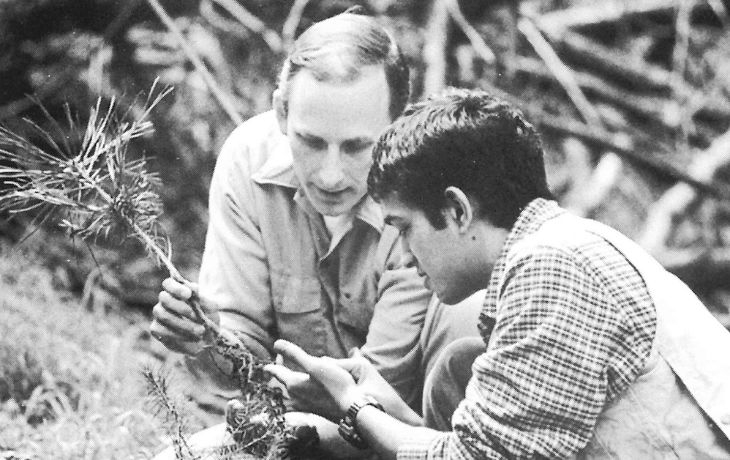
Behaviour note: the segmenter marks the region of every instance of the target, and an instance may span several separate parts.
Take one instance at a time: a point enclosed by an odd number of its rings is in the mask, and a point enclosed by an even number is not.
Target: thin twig
[[[282,40],[284,49],[290,49],[294,41],[297,29],[301,21],[305,9],[310,0],[295,0],[285,21],[282,28]]]
[[[451,17],[466,36],[479,57],[488,64],[494,64],[496,60],[495,54],[480,35],[478,31],[470,24],[464,15],[458,3],[458,0],[444,0],[447,8]]]
[[[665,246],[668,235],[673,227],[673,223],[679,216],[683,215],[696,203],[699,198],[696,190],[686,184],[676,184],[664,193],[660,199],[654,204],[647,218],[643,234],[639,240],[642,246],[654,254],[660,253]],[[689,169],[689,175],[703,182],[711,182],[720,169],[730,164],[730,130],[713,141],[709,148],[700,154],[694,156],[694,160]]]
[[[438,0],[433,0],[425,37],[425,42],[423,48],[423,57],[426,68],[424,72],[423,84],[425,94],[433,94],[443,89],[446,84],[447,65],[446,60],[449,24],[449,13],[445,2]]]
[[[531,20],[523,17],[518,22],[518,28],[533,47],[536,52],[545,63],[558,81],[563,87],[571,100],[576,107],[583,118],[589,125],[596,126],[602,126],[601,118],[594,108],[587,99],[578,84],[572,72],[561,60],[539,30]]]
[[[260,35],[274,53],[280,53],[283,49],[281,37],[273,30],[267,27],[263,21],[251,13],[240,4],[233,0],[212,0],[216,3],[230,13],[242,25],[252,31]]]
[[[691,13],[694,2],[686,1],[680,4],[677,10],[675,24],[675,29],[676,37],[672,57],[672,74],[674,81],[674,88],[679,88],[685,85],[685,75],[689,53],[689,43],[691,31]],[[691,115],[692,111],[688,104],[684,104],[686,96],[675,90],[675,97],[681,104],[684,109],[680,111],[681,117],[678,136],[683,148],[689,147],[689,133],[691,132],[693,123]]]
[[[603,0],[598,8],[593,2],[586,3],[576,2],[576,6],[544,13],[538,19],[540,28],[547,31],[551,34],[560,34],[572,28],[595,26],[603,23],[614,22],[634,16],[661,11],[670,11],[687,0],[635,0],[631,1],[621,0]],[[525,11],[534,6],[534,2],[523,2],[523,9],[527,14],[532,12]]]
[[[186,56],[192,62],[196,69],[202,76],[206,84],[218,102],[233,122],[237,125],[243,123],[243,119],[231,102],[234,99],[223,91],[198,55],[193,48],[188,42],[180,29],[164,9],[158,0],[146,0],[171,33],[174,35]]]

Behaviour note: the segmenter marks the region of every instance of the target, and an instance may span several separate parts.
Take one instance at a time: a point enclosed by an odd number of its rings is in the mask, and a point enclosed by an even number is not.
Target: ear
[[[280,129],[283,134],[287,134],[287,113],[285,103],[280,89],[276,89],[273,94],[272,99],[272,103]]]
[[[447,203],[446,214],[446,218],[452,220],[457,226],[461,234],[464,233],[470,228],[474,218],[474,211],[471,203],[467,195],[459,187],[450,186],[445,189],[445,195]]]

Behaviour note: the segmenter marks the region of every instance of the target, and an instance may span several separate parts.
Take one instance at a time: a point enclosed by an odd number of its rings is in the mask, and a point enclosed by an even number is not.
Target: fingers
[[[156,320],[153,320],[150,327],[150,334],[167,348],[172,351],[189,355],[195,355],[204,347],[199,339],[188,340],[180,337],[178,334],[172,332]]]
[[[263,369],[270,374],[285,386],[288,388],[305,383],[309,378],[307,374],[300,372],[293,371],[282,365],[278,364],[267,364]]]
[[[175,297],[166,291],[162,291],[159,296],[159,302],[153,309],[153,320],[150,326],[150,334],[171,350],[187,354],[196,354],[202,347],[201,341],[206,328],[196,320],[191,308],[186,302]],[[185,292],[176,291],[177,287],[169,282],[164,283],[178,294],[184,295]]]
[[[157,322],[171,333],[187,340],[201,339],[205,330],[204,326],[197,321],[189,305],[182,301],[176,300],[164,292],[160,293],[160,302],[153,307],[153,318]]]
[[[274,344],[274,350],[278,353],[282,355],[285,361],[299,367],[317,381],[324,385],[331,394],[336,397],[332,392],[351,383],[354,384],[353,378],[347,371],[343,369],[337,364],[338,360],[328,357],[315,357],[310,355],[298,346],[290,342],[283,340],[277,340]]]
[[[188,317],[196,321],[197,317],[190,305],[191,303],[195,303],[202,308],[204,314],[210,318],[213,322],[218,322],[218,307],[216,303],[210,299],[200,294],[197,284],[193,283],[183,284],[172,278],[166,278],[162,284],[163,290],[160,296],[160,302],[166,305],[169,303],[171,307],[175,305],[179,306],[176,314]],[[172,302],[173,299],[179,301],[183,301],[183,304],[176,304]]]
[[[193,293],[191,288],[177,281],[172,278],[166,278],[162,283],[163,289],[180,300],[187,300],[191,298]]]

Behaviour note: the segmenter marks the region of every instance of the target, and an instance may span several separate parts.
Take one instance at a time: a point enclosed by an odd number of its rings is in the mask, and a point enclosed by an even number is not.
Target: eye
[[[322,150],[326,149],[326,143],[323,139],[315,137],[303,135],[301,134],[297,134],[297,138],[306,146],[311,149],[316,150]]]
[[[352,141],[347,141],[342,144],[342,151],[347,154],[351,155],[356,154],[368,149],[372,146],[372,142],[368,141],[358,140]]]

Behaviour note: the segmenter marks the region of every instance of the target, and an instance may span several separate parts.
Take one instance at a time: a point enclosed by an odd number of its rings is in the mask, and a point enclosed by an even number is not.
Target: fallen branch
[[[295,0],[285,21],[282,27],[282,33],[283,49],[290,49],[295,39],[296,31],[301,21],[305,9],[310,0]]]
[[[425,34],[425,42],[423,48],[423,59],[425,67],[423,80],[424,90],[423,92],[427,95],[439,92],[446,86],[447,64],[446,60],[448,39],[449,19],[449,11],[446,2],[441,0],[432,0],[431,10]]]
[[[576,215],[585,216],[590,216],[607,198],[624,172],[623,161],[617,154],[610,152],[603,154],[595,168],[588,162],[589,158],[575,158],[576,152],[573,152],[571,161],[574,165],[576,161],[582,162],[582,173],[579,180],[575,181],[563,200],[567,208]],[[588,154],[587,150],[585,153],[578,151],[581,156]]]
[[[482,38],[479,33],[468,21],[461,10],[457,0],[444,0],[450,16],[466,36],[478,56],[487,64],[494,64],[496,60],[495,54]]]
[[[557,52],[568,62],[591,69],[605,78],[610,78],[625,85],[635,91],[651,91],[672,94],[679,92],[687,92],[685,87],[674,88],[676,84],[671,73],[660,67],[635,58],[629,58],[626,54],[617,52],[615,49],[604,46],[578,33],[566,32],[559,36],[547,32],[548,37],[552,40]]]
[[[558,35],[572,28],[587,27],[624,20],[649,13],[668,12],[673,10],[686,0],[604,0],[599,3],[588,5],[583,4],[569,8],[545,13],[536,18],[540,28],[554,35]],[[534,14],[525,10],[525,14]]]
[[[243,119],[234,106],[232,102],[234,99],[223,91],[198,55],[193,48],[188,42],[180,29],[164,9],[158,0],[147,0],[148,4],[152,7],[154,11],[177,40],[184,53],[200,74],[213,95],[232,121],[237,125],[243,123]]]
[[[548,68],[565,90],[571,100],[583,118],[589,125],[596,126],[602,126],[601,118],[595,109],[587,99],[578,85],[572,72],[560,59],[548,42],[544,38],[533,22],[526,18],[522,18],[518,23],[518,28],[532,46],[540,58],[544,61]]]
[[[576,82],[585,94],[607,102],[630,113],[657,123],[668,129],[674,129],[678,123],[678,110],[677,103],[672,99],[633,93],[620,88],[593,74],[574,70],[573,72]],[[518,56],[513,60],[512,64],[516,72],[532,76],[547,81],[554,81],[554,76],[547,68],[542,61],[532,58]]]
[[[673,273],[690,286],[703,288],[715,288],[719,287],[730,288],[730,279],[728,275],[730,271],[730,249],[725,247],[714,247],[710,248],[664,249],[656,254],[657,260],[669,271]]]
[[[687,213],[692,206],[697,203],[699,197],[696,189],[686,184],[676,184],[664,193],[650,210],[641,237],[637,239],[641,245],[651,253],[659,254],[665,249],[666,243],[676,221]],[[715,139],[707,150],[695,156],[695,159],[689,168],[689,175],[702,183],[708,183],[712,181],[719,170],[724,167],[730,165],[730,130],[721,136]],[[721,197],[728,198],[727,188],[723,188]]]
[[[682,169],[650,153],[639,153],[635,149],[631,138],[625,135],[618,135],[609,133],[600,129],[592,128],[585,125],[563,117],[557,117],[543,113],[540,109],[527,109],[534,121],[549,130],[575,136],[596,147],[614,152],[620,156],[634,163],[648,168],[663,177],[687,184],[692,191],[730,201],[730,190],[713,183],[705,177],[686,172]]]
[[[273,30],[267,27],[265,23],[246,9],[239,3],[234,0],[212,0],[229,13],[242,25],[248,29],[260,35],[274,53],[280,53],[283,48],[281,37]]]

